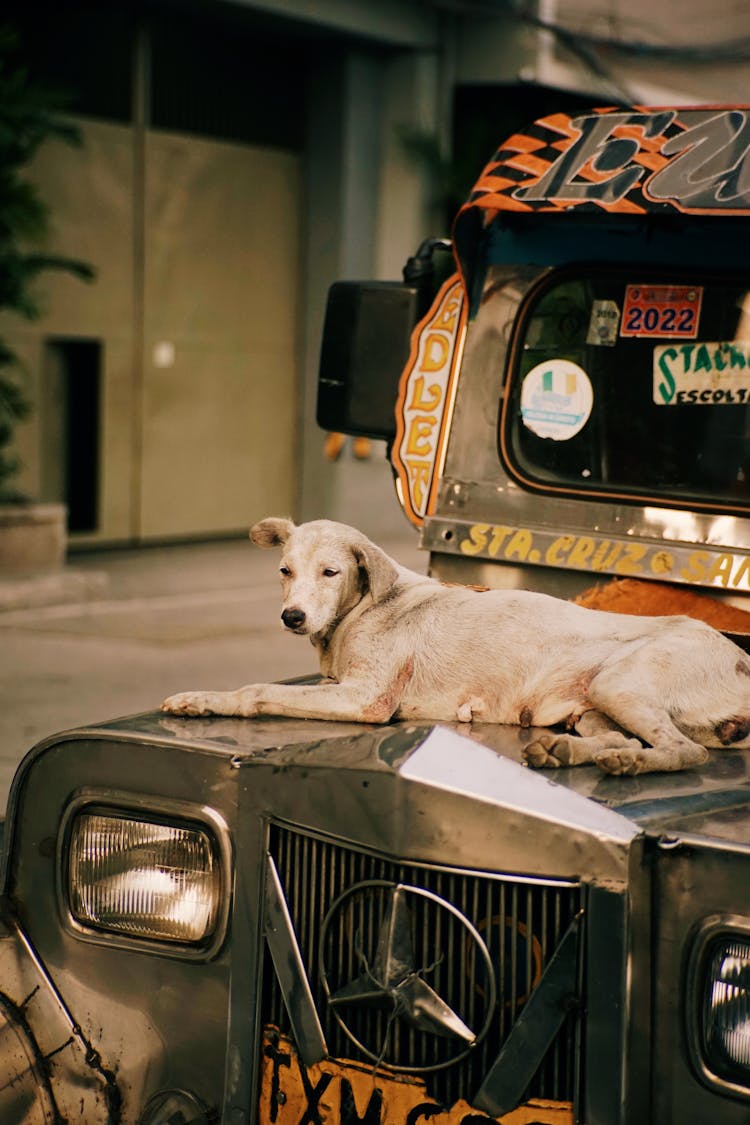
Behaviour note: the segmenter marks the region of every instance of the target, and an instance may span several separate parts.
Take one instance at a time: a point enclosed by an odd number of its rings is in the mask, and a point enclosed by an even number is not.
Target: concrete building
[[[18,437],[25,468],[19,485],[41,499],[68,502],[72,546],[230,535],[269,511],[357,520],[358,498],[347,484],[348,462],[328,463],[314,419],[318,349],[327,289],[338,278],[398,278],[405,259],[427,234],[445,235],[456,185],[440,172],[452,169],[467,187],[496,142],[523,120],[550,109],[630,98],[647,103],[745,101],[747,15],[729,0],[724,24],[693,0],[656,15],[645,1],[513,4],[484,0],[220,0],[49,4],[30,0],[7,8],[32,73],[71,90],[71,112],[83,131],[83,148],[47,143],[29,171],[52,210],[51,249],[90,261],[98,275],[90,286],[64,274],[44,276],[44,317],[33,324],[3,316],[0,332],[26,364],[37,409]],[[407,134],[433,154],[432,164],[415,162]],[[362,473],[382,476],[382,450]]]

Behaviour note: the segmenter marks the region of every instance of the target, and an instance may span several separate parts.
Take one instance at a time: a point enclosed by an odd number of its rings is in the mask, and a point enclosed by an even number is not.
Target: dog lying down
[[[278,716],[387,724],[391,719],[478,722],[566,729],[544,731],[524,749],[528,764],[537,768],[594,764],[610,775],[673,771],[704,764],[708,748],[750,748],[750,657],[711,626],[685,616],[639,617],[591,609],[530,591],[480,591],[448,585],[403,568],[357,530],[325,519],[298,525],[284,518],[266,518],[253,526],[249,535],[257,546],[281,548],[282,622],[290,632],[308,636],[317,651],[323,682],[314,684],[254,684],[229,692],[197,691],[170,696],[162,708],[177,715]]]

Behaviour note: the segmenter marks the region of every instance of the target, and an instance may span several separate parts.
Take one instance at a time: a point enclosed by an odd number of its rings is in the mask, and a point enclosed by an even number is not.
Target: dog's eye
[[[326,567],[323,571],[323,575],[328,578],[336,577],[340,572],[335,569],[330,567]]]
[[[279,572],[282,576],[287,577],[291,575],[290,569],[286,565],[282,565]]]

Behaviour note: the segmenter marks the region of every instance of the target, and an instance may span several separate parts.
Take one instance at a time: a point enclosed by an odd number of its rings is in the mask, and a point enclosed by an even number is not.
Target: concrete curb
[[[109,581],[107,573],[94,571],[65,570],[33,575],[0,577],[0,613],[17,609],[33,608],[66,603],[81,603],[100,598],[107,592]]]

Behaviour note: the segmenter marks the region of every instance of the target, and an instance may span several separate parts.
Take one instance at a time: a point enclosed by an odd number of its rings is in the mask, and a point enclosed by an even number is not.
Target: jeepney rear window
[[[501,454],[513,473],[526,485],[554,492],[590,492],[605,496],[743,510],[750,506],[750,280],[662,270],[616,269],[557,272],[531,294],[519,319],[501,423]]]

